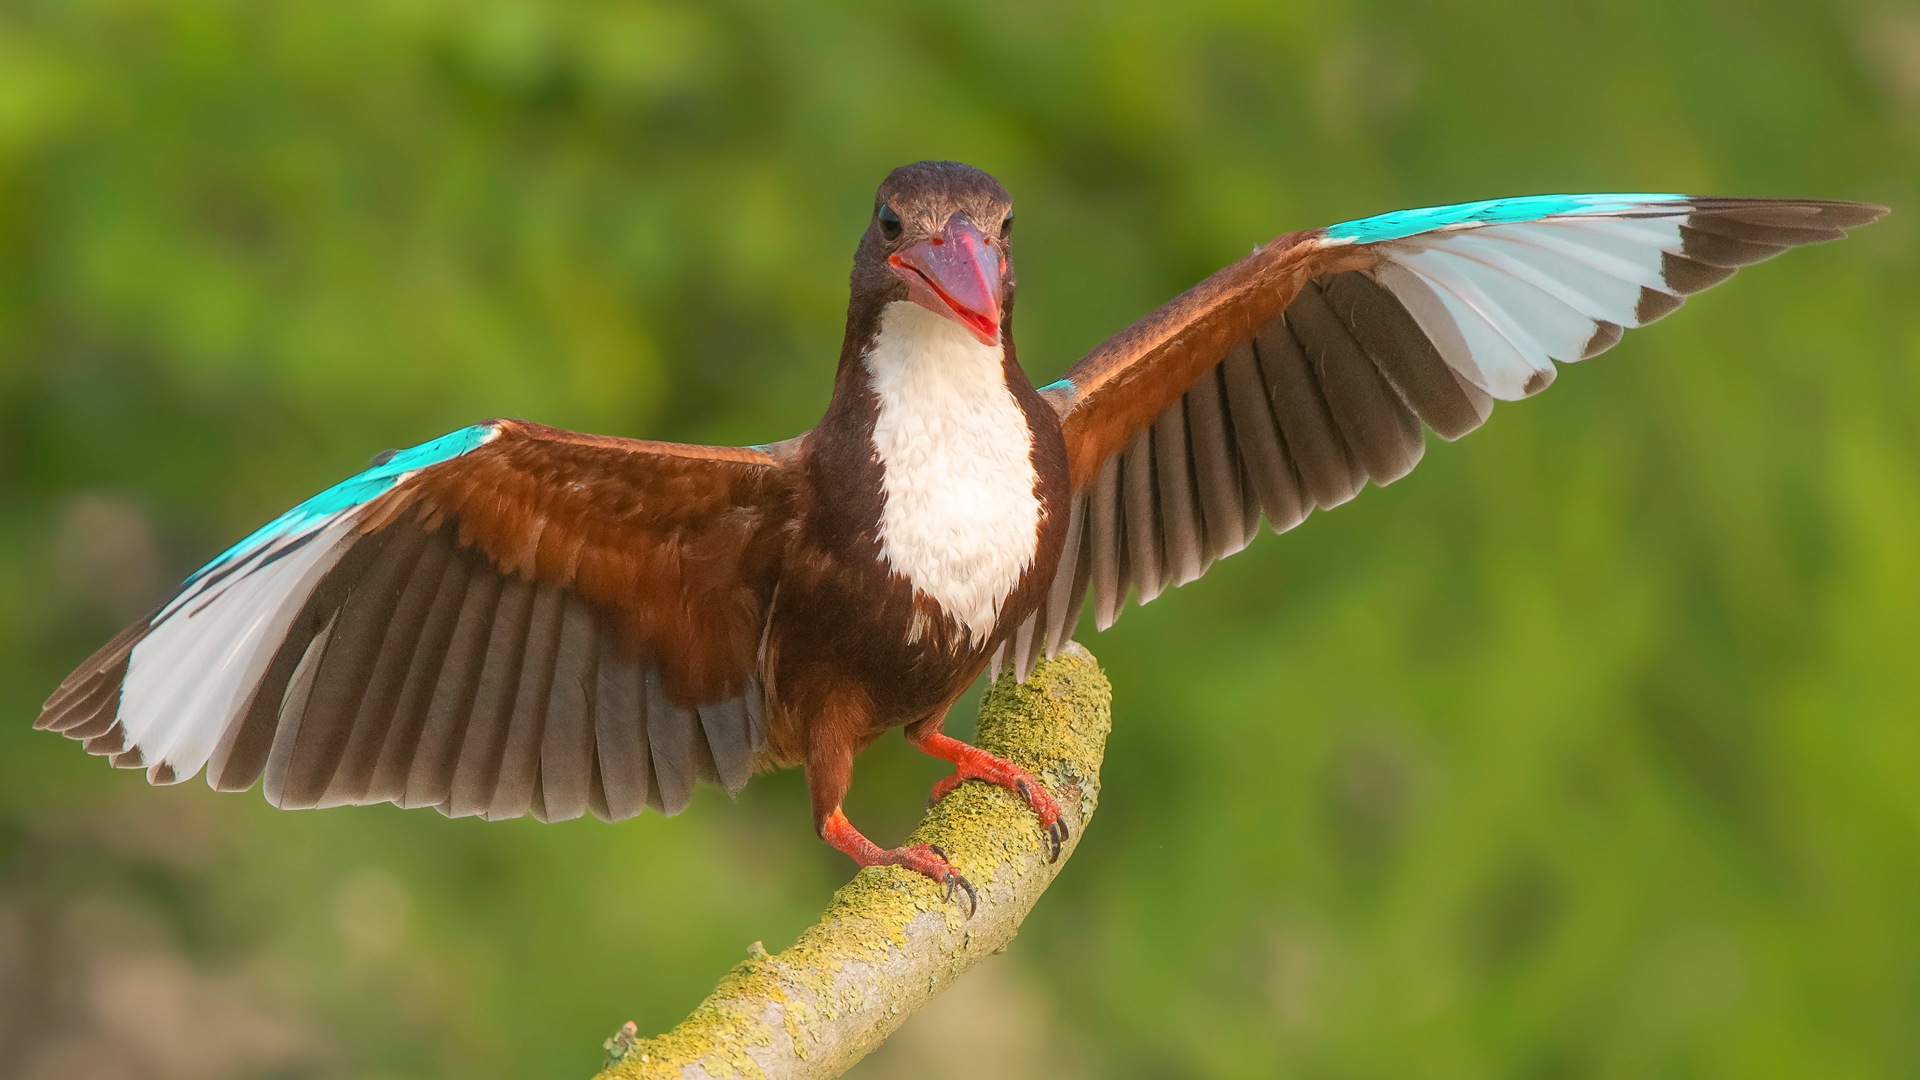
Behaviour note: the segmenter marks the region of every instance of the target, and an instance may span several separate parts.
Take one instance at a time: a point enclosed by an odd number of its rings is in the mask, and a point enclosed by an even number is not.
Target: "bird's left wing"
[[[1096,348],[1042,393],[1055,405],[1064,429],[1074,490],[1067,553],[1042,608],[995,657],[1021,673],[1070,636],[1089,586],[1096,593],[1096,623],[1102,630],[1116,619],[1130,588],[1143,604],[1251,542],[1263,512],[1275,532],[1291,528],[1316,507],[1338,506],[1368,483],[1386,484],[1410,471],[1424,453],[1423,424],[1451,441],[1485,422],[1494,400],[1523,399],[1552,383],[1556,364],[1590,358],[1742,267],[1799,245],[1837,239],[1886,212],[1883,207],[1848,202],[1609,194],[1515,198],[1402,211],[1281,237],[1226,268]]]
[[[205,768],[212,787],[241,791],[265,775],[267,799],[285,808],[390,801],[458,815],[627,818],[645,807],[676,814],[701,778],[739,789],[766,734],[758,655],[793,506],[790,470],[767,451],[604,438],[500,419],[378,458],[373,467],[288,511],[200,569],[150,616],[135,623],[72,674],[49,699],[36,726],[60,731],[158,783],[181,782]]]

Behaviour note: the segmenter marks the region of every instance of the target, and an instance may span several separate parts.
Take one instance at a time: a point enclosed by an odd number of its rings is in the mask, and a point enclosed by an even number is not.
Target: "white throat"
[[[963,627],[977,644],[991,632],[1001,607],[1035,557],[1041,512],[1031,458],[1032,436],[1023,411],[1006,384],[1001,347],[982,344],[958,324],[911,302],[895,301],[882,311],[879,333],[864,359],[879,406],[872,439],[882,470],[882,505],[878,534],[883,560]]]

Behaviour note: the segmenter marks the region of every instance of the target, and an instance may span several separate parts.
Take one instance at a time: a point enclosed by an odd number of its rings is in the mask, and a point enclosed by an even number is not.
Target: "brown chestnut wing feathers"
[[[1262,514],[1276,532],[1411,470],[1425,451],[1424,426],[1451,440],[1484,423],[1495,400],[1529,396],[1551,383],[1555,365],[1590,358],[1619,341],[1623,331],[1669,314],[1687,297],[1789,247],[1835,239],[1885,212],[1880,206],[1824,201],[1600,195],[1531,197],[1400,212],[1283,237],[1227,267],[1098,347],[1041,392],[1056,406],[1066,439],[1075,493],[1066,555],[1044,605],[995,660],[1023,674],[1040,655],[1052,655],[1072,633],[1088,588],[1094,590],[1096,627],[1111,626],[1131,590],[1143,604],[1251,542]]]
[[[219,559],[158,612],[109,644],[50,697],[39,726],[65,731],[121,765],[144,765],[155,782],[179,781],[205,766],[216,789],[242,790],[263,777],[269,801],[290,808],[388,801],[457,815],[626,818],[648,806],[671,815],[687,805],[696,779],[739,790],[765,742],[765,704],[757,657],[793,509],[792,474],[765,452],[595,437],[509,420],[480,426],[472,449],[400,475],[374,497],[310,521],[226,566]],[[191,688],[233,683],[226,695]]]

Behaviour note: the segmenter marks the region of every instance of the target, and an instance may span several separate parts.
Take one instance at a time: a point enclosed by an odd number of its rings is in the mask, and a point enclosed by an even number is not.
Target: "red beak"
[[[889,256],[889,266],[908,283],[909,299],[959,323],[984,344],[998,344],[1002,314],[1001,279],[1005,265],[1004,258],[965,215],[957,213],[950,218],[941,234]]]

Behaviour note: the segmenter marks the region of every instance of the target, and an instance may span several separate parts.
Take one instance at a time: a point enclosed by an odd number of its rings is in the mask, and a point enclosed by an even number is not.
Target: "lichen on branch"
[[[921,875],[895,867],[866,867],[835,894],[823,916],[786,950],[770,955],[756,945],[687,1019],[663,1036],[639,1040],[629,1028],[608,1042],[609,1064],[598,1080],[768,1078],[779,1080],[837,1077],[878,1046],[911,1015],[983,957],[1005,949],[1024,918],[1074,852],[1098,803],[1099,773],[1110,725],[1111,688],[1091,654],[1071,642],[1058,658],[1039,664],[1024,685],[1004,676],[987,694],[978,723],[977,745],[1036,773],[1058,802],[1071,834],[1058,862],[1049,864],[1044,834],[1026,801],[982,782],[965,783],[929,812],[907,842],[938,844],[978,889],[978,910],[969,918],[964,905],[946,902],[942,888]]]

